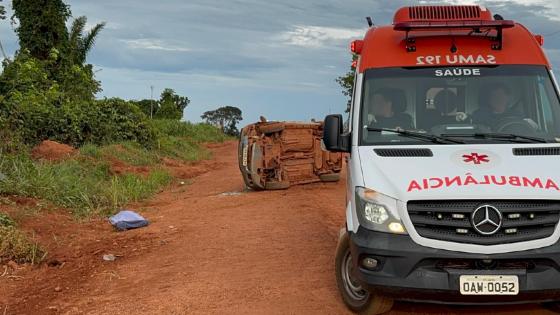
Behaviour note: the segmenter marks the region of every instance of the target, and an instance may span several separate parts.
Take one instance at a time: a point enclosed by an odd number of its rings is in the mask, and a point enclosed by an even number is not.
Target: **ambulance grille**
[[[458,20],[479,19],[481,16],[481,10],[479,6],[470,6],[418,6],[409,8],[409,18],[413,20]]]
[[[546,238],[552,235],[560,218],[560,201],[546,200],[470,200],[450,201],[443,200],[439,201],[410,201],[407,205],[410,219],[418,234],[423,237],[431,239],[461,243],[489,245],[505,244],[528,241]],[[491,205],[500,211],[502,215],[502,224],[499,230],[493,235],[482,235],[475,230],[471,220],[472,212],[482,205]]]
[[[433,153],[430,149],[410,148],[402,148],[400,149],[374,149],[374,151],[378,156],[385,157],[433,157]]]
[[[512,153],[516,156],[549,156],[560,155],[560,147],[539,147],[535,148],[514,148]]]

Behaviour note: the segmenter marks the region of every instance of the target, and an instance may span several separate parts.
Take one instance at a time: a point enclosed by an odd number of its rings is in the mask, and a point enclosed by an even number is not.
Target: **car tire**
[[[251,180],[250,178],[250,174],[247,173],[247,169],[243,164],[243,152],[242,154],[243,146],[243,137],[245,137],[242,130],[238,144],[238,163],[239,167],[245,186],[253,190],[255,190],[255,186]]]
[[[324,174],[319,176],[319,177],[322,182],[338,182],[340,179],[340,174],[336,173],[332,173],[330,174]]]
[[[278,182],[274,181],[272,182],[266,182],[265,185],[265,190],[282,190],[287,189],[290,187],[290,183],[287,181],[282,181]]]
[[[286,128],[285,127],[284,123],[278,123],[280,122],[276,123],[270,123],[266,125],[262,126],[259,126],[259,131],[265,134],[270,134],[282,131]]]
[[[335,266],[336,282],[343,301],[348,308],[352,311],[359,314],[370,314],[368,315],[382,314],[390,311],[393,305],[393,300],[386,297],[373,294],[364,289],[352,279],[351,273],[352,267],[348,233],[345,230],[340,236],[336,251]]]

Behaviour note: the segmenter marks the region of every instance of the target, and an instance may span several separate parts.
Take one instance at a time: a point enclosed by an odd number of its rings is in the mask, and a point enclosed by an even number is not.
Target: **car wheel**
[[[393,300],[383,296],[375,295],[362,288],[360,284],[353,277],[353,268],[352,256],[350,252],[348,234],[344,232],[340,237],[336,252],[335,265],[335,269],[337,285],[342,298],[347,307],[353,312],[361,314],[382,314],[391,310],[393,304]]]
[[[276,122],[278,123],[270,123],[266,125],[262,126],[259,126],[259,131],[265,134],[270,134],[282,131],[286,128],[285,127],[284,123]]]

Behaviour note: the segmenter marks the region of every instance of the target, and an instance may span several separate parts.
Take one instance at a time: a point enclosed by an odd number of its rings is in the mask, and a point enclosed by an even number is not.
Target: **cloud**
[[[187,52],[192,51],[192,49],[171,44],[171,43],[158,39],[132,39],[130,40],[122,40],[129,48],[136,49],[159,50],[163,51],[180,52]]]
[[[291,30],[281,33],[279,38],[287,44],[304,47],[319,48],[334,44],[338,44],[341,42],[346,42],[353,38],[363,37],[365,30],[357,28],[356,29],[348,28],[325,27],[317,26],[295,25]]]
[[[152,0],[64,0],[69,4],[75,17],[82,15],[88,16],[88,28],[101,21],[107,21],[107,26],[100,35],[88,59],[95,67],[104,89],[100,96],[119,96],[127,98],[149,98],[150,85],[155,85],[157,91],[169,86],[192,99],[187,119],[198,119],[201,112],[223,105],[233,105],[242,108],[247,121],[257,120],[260,114],[273,119],[301,120],[313,117],[318,118],[330,112],[342,112],[347,102],[334,78],[349,71],[351,57],[347,46],[352,39],[362,37],[366,31],[365,16],[371,15],[376,25],[390,24],[397,8],[409,5],[418,5],[420,0],[305,0],[264,1],[260,0],[167,0],[156,3]],[[551,34],[560,30],[560,0],[422,0],[432,4],[472,2],[483,5],[509,19],[519,21],[535,33],[544,34],[547,53],[555,68],[560,67],[560,33]],[[17,38],[8,20],[0,23],[0,37],[9,55],[18,49]],[[3,0],[4,4],[10,7],[11,1]]]

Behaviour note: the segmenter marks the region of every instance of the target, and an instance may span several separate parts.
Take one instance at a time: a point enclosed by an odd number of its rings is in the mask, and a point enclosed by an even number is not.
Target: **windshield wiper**
[[[443,134],[440,136],[447,137],[469,137],[476,138],[489,139],[508,140],[514,142],[521,142],[518,140],[522,140],[522,143],[527,143],[527,141],[531,142],[544,143],[548,143],[549,141],[543,138],[514,134],[490,133],[474,133],[470,134]]]
[[[458,144],[465,144],[465,142],[463,141],[447,138],[444,136],[438,136],[431,134],[427,134],[416,132],[408,131],[400,129],[378,128],[368,127],[367,130],[377,132],[389,132],[398,134],[406,137],[420,139],[429,141],[434,143],[443,144],[453,143]]]

